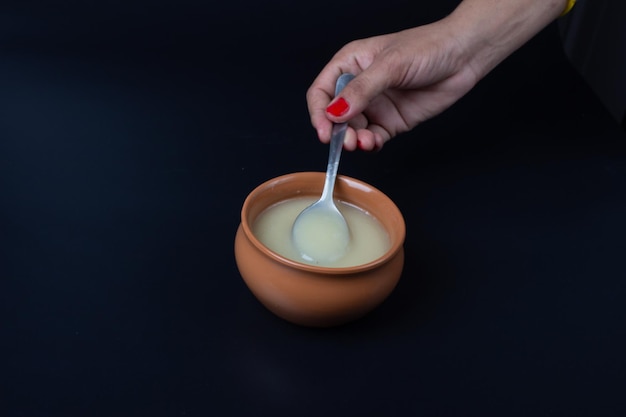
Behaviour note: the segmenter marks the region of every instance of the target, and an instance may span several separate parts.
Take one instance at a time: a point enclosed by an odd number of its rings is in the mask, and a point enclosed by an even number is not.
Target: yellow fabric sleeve
[[[568,0],[567,4],[561,15],[562,16],[563,16],[570,12],[571,10],[574,6],[576,2],[576,0]]]

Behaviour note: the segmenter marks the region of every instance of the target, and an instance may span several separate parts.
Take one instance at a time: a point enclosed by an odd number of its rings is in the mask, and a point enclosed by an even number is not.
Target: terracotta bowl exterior
[[[334,194],[335,198],[352,204],[369,212],[381,222],[388,233],[392,244],[388,252],[381,257],[369,263],[353,267],[333,268],[309,265],[288,259],[268,249],[253,235],[251,225],[262,211],[279,202],[296,197],[321,195],[325,174],[320,172],[300,172],[277,177],[258,186],[245,199],[241,213],[241,222],[235,236],[235,257],[240,274],[250,290],[263,305],[275,314],[295,324],[316,327],[325,327],[343,324],[361,317],[383,302],[394,289],[402,273],[404,257],[405,222],[400,211],[390,198],[374,187],[356,179],[339,175],[337,179]]]

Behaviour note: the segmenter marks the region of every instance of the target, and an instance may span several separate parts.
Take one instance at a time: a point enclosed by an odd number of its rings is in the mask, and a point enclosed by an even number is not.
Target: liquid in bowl
[[[354,205],[341,201],[336,201],[336,205],[347,221],[351,236],[349,245],[345,255],[338,259],[327,262],[319,262],[302,257],[293,244],[291,236],[293,224],[297,216],[307,207],[317,200],[313,197],[296,197],[279,202],[267,208],[257,217],[252,226],[253,234],[269,249],[289,259],[308,264],[335,268],[348,267],[362,265],[375,260],[385,254],[391,246],[390,238],[382,225],[375,217]],[[314,237],[316,233],[311,233],[310,236]]]

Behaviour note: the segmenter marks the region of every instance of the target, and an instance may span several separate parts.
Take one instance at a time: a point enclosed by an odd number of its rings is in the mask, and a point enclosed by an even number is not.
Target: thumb
[[[373,64],[358,75],[346,85],[339,95],[336,96],[326,108],[326,112],[329,119],[335,122],[345,122],[364,111],[372,100],[379,95],[389,87],[389,80],[386,76],[386,71],[382,69],[380,65]]]

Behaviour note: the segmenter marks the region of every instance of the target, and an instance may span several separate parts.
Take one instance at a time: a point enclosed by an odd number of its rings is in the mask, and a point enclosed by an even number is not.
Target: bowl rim
[[[248,211],[252,201],[256,196],[272,186],[272,184],[281,183],[296,177],[304,175],[312,174],[324,176],[325,172],[309,171],[301,171],[280,175],[267,180],[255,187],[245,198],[240,214],[240,225],[244,233],[255,248],[270,258],[284,265],[301,270],[328,275],[344,275],[358,273],[376,268],[386,263],[395,257],[397,253],[403,249],[406,233],[406,226],[404,218],[400,210],[390,197],[376,187],[361,180],[341,174],[337,175],[337,181],[342,181],[350,185],[356,184],[360,188],[366,188],[370,191],[380,194],[393,208],[397,212],[401,227],[400,236],[383,255],[367,263],[358,265],[343,267],[330,267],[308,264],[291,259],[277,253],[265,246],[253,233],[246,219],[246,215]]]

